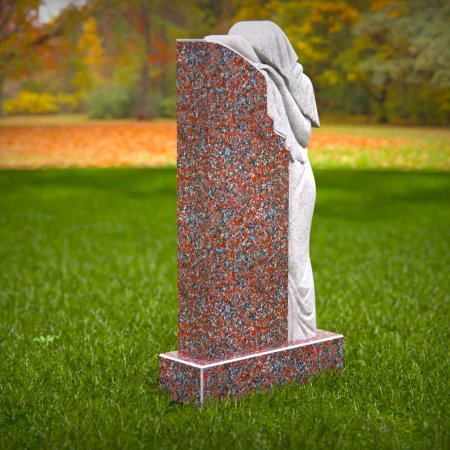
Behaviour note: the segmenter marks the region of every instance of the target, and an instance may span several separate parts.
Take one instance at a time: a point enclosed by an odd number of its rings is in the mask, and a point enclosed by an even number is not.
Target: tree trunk
[[[145,60],[142,67],[141,72],[141,78],[140,82],[141,88],[139,102],[138,115],[138,119],[143,120],[147,120],[151,118],[151,116],[148,103],[149,103],[150,81],[149,77],[150,73],[149,60],[149,56],[151,52],[151,38],[150,34],[151,28],[150,23],[149,12],[147,8],[143,8],[142,14],[143,16],[144,33],[145,45]]]
[[[381,123],[386,123],[389,121],[388,119],[386,107],[387,91],[387,87],[388,86],[384,85],[381,93],[377,100],[379,109],[379,113],[378,122]]]
[[[402,82],[402,117],[403,119],[407,119],[409,115],[408,108],[408,85],[404,79]]]
[[[379,94],[362,78],[360,78],[359,81],[364,89],[366,90],[369,95],[376,103],[378,110],[378,114],[377,121],[381,123],[385,123],[389,121],[388,119],[386,107],[387,93],[388,81],[383,85],[381,93]]]
[[[380,123],[388,123],[389,121],[387,114],[386,107],[387,106],[383,103],[379,103],[380,113],[377,120],[379,124]]]
[[[145,61],[141,71],[140,90],[139,98],[138,119],[142,120],[146,120],[150,119],[150,115],[148,106],[149,98],[149,66],[148,61]]]
[[[0,74],[0,117],[3,117],[4,115],[3,107],[4,97],[4,75],[2,74]]]

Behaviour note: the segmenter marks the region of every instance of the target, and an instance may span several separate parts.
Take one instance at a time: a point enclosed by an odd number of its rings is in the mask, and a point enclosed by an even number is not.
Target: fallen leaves
[[[0,127],[0,167],[7,168],[22,169],[81,167],[141,166],[154,167],[176,164],[176,123],[172,121],[156,121],[152,122],[118,122],[57,125],[41,125],[37,126],[19,125]]]
[[[339,134],[327,132],[324,132],[320,134],[314,134],[308,147],[310,150],[315,149],[340,150],[346,148],[363,149],[374,150],[386,147],[394,148],[403,146],[405,142],[405,139],[393,138],[386,138],[362,136]]]
[[[83,167],[117,167],[124,166],[147,167],[158,167],[176,164],[176,123],[173,119],[147,122],[129,121],[106,122],[56,123],[25,123],[0,126],[0,167],[8,169],[25,169]],[[346,125],[342,126],[325,125],[321,130],[314,130],[309,147],[309,156],[314,168],[344,167],[355,168],[417,170],[450,170],[450,131],[443,129],[397,128]]]

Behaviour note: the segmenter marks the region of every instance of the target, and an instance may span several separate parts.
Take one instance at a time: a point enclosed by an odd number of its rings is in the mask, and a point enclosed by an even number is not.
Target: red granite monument
[[[160,355],[160,386],[167,388],[175,401],[199,403],[210,397],[236,397],[258,388],[268,389],[275,385],[291,382],[301,383],[318,371],[343,366],[343,336],[319,330],[313,338],[294,342],[288,340],[288,238],[289,216],[289,155],[282,136],[275,132],[273,121],[267,113],[267,83],[262,73],[240,54],[223,45],[202,40],[177,41],[177,106],[178,140],[177,170],[178,192],[178,350]]]

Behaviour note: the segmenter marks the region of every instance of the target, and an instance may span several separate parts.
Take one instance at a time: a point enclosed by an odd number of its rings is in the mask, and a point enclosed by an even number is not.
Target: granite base
[[[198,360],[180,358],[177,351],[160,355],[160,366],[159,371],[161,387],[168,389],[173,400],[177,402],[198,404],[210,398],[220,398],[227,397],[234,398],[242,396],[253,390],[260,389],[269,390],[275,386],[292,382],[301,384],[306,382],[309,377],[328,369],[341,369],[343,364],[343,336],[338,334],[325,331],[321,331],[312,339],[296,342],[283,347],[266,351],[211,363]]]

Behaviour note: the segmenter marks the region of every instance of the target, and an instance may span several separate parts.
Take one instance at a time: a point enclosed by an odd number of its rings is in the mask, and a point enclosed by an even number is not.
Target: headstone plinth
[[[343,336],[324,331],[319,331],[316,337],[310,340],[300,341],[280,348],[210,363],[199,360],[179,357],[179,352],[171,352],[160,355],[160,380],[161,386],[167,387],[174,401],[200,403],[209,398],[238,397],[256,389],[269,389],[277,385],[284,384],[290,382],[305,383],[310,376],[330,368],[341,369],[343,361]]]
[[[289,157],[281,137],[274,132],[272,119],[267,115],[267,88],[264,75],[237,53],[222,45],[201,40],[177,41],[177,111],[178,133],[177,177],[178,183],[178,351],[160,355],[160,385],[168,388],[174,400],[184,402],[192,400],[199,402],[211,397],[238,396],[254,389],[270,387],[292,381],[303,382],[317,371],[342,367],[343,349],[343,336],[320,330],[313,339],[288,343],[288,244],[289,202]]]

